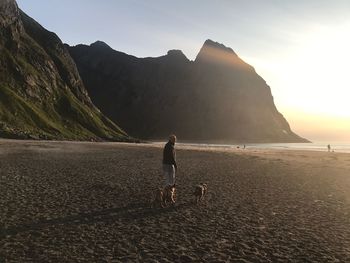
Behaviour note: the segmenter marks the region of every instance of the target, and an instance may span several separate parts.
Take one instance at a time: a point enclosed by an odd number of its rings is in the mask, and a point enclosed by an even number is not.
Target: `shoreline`
[[[176,143],[176,147],[188,147],[204,149],[224,149],[238,150],[271,151],[296,151],[327,152],[327,142],[318,143],[320,142],[314,143],[313,142],[307,143],[266,143],[228,144],[203,143],[183,142],[181,141]],[[60,144],[83,144],[110,145],[137,145],[152,146],[163,147],[167,140],[161,141],[150,141],[128,142],[98,141],[100,142],[92,141],[81,141],[59,140],[24,140],[12,139],[0,138],[0,142],[6,143],[39,143],[43,144],[47,143]],[[335,142],[330,145],[336,145],[331,149],[331,153],[350,153],[350,143],[346,142]],[[345,150],[337,148],[340,144],[341,146],[345,145],[347,147]],[[306,145],[311,146],[314,144],[316,148],[306,147],[301,147],[301,145]],[[247,145],[245,149],[243,149],[243,145]]]
[[[290,149],[268,148],[258,148],[248,147],[245,149],[229,145],[212,145],[206,144],[204,145],[177,143],[175,148],[179,151],[193,151],[200,152],[232,154],[242,156],[251,156],[266,159],[273,159],[312,164],[324,161],[329,165],[339,168],[346,168],[349,166],[347,161],[350,160],[350,153],[338,151],[336,152],[329,152],[325,150],[302,149],[288,148]],[[130,148],[159,149],[161,150],[166,142],[128,143],[130,142],[96,142],[74,141],[47,141],[25,140],[0,139],[0,155],[1,153],[1,143],[7,146],[12,145],[28,150],[63,151],[73,152],[78,151],[82,152],[88,150],[97,149],[102,152],[105,149],[109,150],[120,147]],[[16,147],[13,149],[7,149],[7,152],[12,151],[16,151]]]

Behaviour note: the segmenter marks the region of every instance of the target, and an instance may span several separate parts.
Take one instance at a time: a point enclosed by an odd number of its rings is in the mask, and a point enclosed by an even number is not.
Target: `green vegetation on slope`
[[[83,140],[99,140],[99,138],[124,141],[126,137],[125,133],[107,119],[97,113],[85,108],[72,96],[64,96],[54,105],[46,104],[39,108],[34,103],[25,100],[10,88],[0,83],[0,136],[7,138],[20,138],[24,139],[28,138],[37,139],[60,139]],[[119,132],[113,132],[115,130]]]
[[[28,139],[87,140],[98,140],[129,141],[133,140],[115,124],[104,116],[92,103],[82,82],[74,62],[61,41],[55,34],[46,30],[35,21],[17,9],[14,1],[11,9],[19,12],[13,12],[11,24],[0,26],[0,137]],[[9,4],[0,8],[8,8]],[[8,16],[12,15],[7,11]]]

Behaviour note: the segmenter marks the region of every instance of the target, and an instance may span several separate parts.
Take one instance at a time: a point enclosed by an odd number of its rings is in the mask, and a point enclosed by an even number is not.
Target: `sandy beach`
[[[153,192],[161,183],[161,145],[141,144],[11,141],[0,140],[0,262],[350,262],[350,154],[306,151],[298,151],[204,148],[185,146],[177,147],[179,170],[177,176],[177,202],[175,208],[151,209],[149,203]],[[209,190],[206,200],[198,205],[194,205],[193,187],[200,182],[207,182]]]

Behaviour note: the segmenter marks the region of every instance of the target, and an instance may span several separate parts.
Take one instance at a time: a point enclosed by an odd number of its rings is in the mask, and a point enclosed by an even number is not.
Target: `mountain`
[[[69,51],[76,63],[80,74],[92,100],[107,116],[120,125],[131,135],[147,139],[157,139],[166,138],[169,133],[176,133],[181,140],[195,141],[228,142],[301,142],[307,141],[292,132],[288,123],[275,107],[270,88],[262,78],[255,72],[254,68],[240,59],[232,49],[211,40],[206,40],[194,62],[189,60],[180,50],[170,50],[167,55],[155,58],[139,58],[116,51],[103,42],[99,41],[90,45],[80,45],[69,47]]]
[[[0,137],[15,138],[86,140],[119,140],[124,141],[130,139],[127,134],[101,113],[94,105],[88,95],[75,64],[66,48],[58,37],[53,33],[48,31],[20,10],[14,0],[1,0],[0,5]]]
[[[262,78],[255,72],[254,68],[244,62],[230,49],[221,44],[207,40],[201,49],[195,61],[188,60],[180,50],[170,50],[167,55],[157,58],[138,58],[113,50],[104,43],[97,42],[89,46],[81,45],[69,48],[71,54],[77,65],[83,80],[93,101],[105,114],[118,123],[128,132],[132,135],[150,139],[157,139],[166,137],[168,133],[175,132],[181,139],[188,140],[254,142],[298,142],[306,141],[293,133],[284,117],[278,112],[274,104],[270,89]]]

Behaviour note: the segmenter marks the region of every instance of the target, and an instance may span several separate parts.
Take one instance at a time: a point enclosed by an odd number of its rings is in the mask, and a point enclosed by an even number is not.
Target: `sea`
[[[350,153],[350,142],[333,142],[335,143],[327,142],[315,142],[311,143],[263,143],[249,144],[245,144],[246,149],[260,149],[291,150],[295,150],[318,151],[328,151],[327,145],[330,144],[331,150],[333,152],[337,152]],[[207,149],[208,147],[213,148],[219,147],[220,148],[230,148],[235,149],[239,148],[241,149],[245,146],[242,144],[216,144],[194,143],[177,143],[178,145],[202,147]]]

